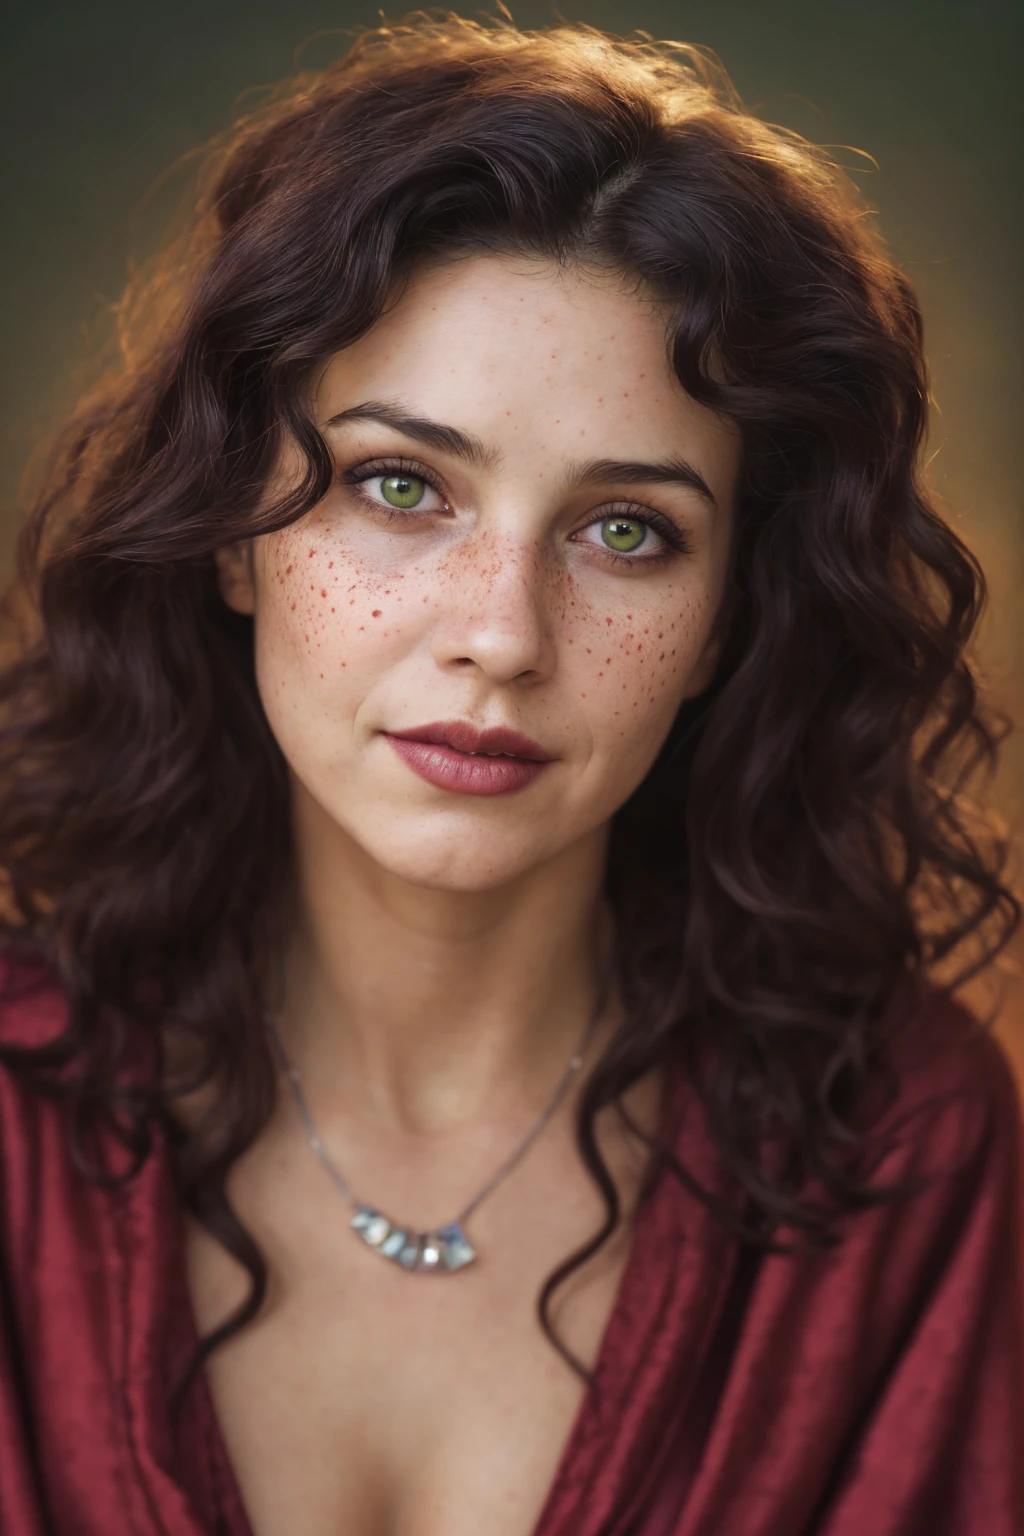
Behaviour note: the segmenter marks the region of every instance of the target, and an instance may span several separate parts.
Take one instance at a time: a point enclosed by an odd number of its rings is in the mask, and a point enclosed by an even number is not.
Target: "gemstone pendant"
[[[367,1245],[410,1271],[449,1272],[457,1270],[471,1263],[478,1256],[457,1222],[434,1231],[417,1233],[391,1222],[389,1218],[367,1206],[360,1206],[349,1224]]]

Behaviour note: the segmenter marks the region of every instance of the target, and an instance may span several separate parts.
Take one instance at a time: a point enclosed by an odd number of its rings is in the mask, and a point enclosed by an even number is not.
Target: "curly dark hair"
[[[614,1231],[621,1212],[595,1136],[595,1115],[657,1064],[677,1061],[697,1085],[723,1158],[747,1204],[737,1215],[661,1149],[661,1155],[746,1241],[789,1252],[781,1227],[814,1246],[836,1242],[834,1215],[890,1197],[851,1168],[871,1084],[886,1081],[902,1002],[926,985],[951,986],[995,956],[1020,920],[998,832],[968,796],[972,779],[993,764],[1006,723],[982,706],[967,650],[985,595],[979,564],[930,503],[919,468],[928,406],[919,307],[843,173],[822,150],[744,113],[714,61],[698,49],[567,26],[537,32],[422,16],[364,33],[335,65],[291,80],[214,146],[189,232],[121,308],[127,331],[120,368],[83,402],[56,449],[25,528],[9,610],[12,646],[0,676],[0,865],[9,883],[0,936],[11,957],[35,956],[68,997],[67,1030],[47,1048],[2,1047],[0,1060],[40,1090],[71,1096],[74,1156],[92,1178],[115,1178],[90,1152],[92,1129],[111,1128],[141,1166],[155,1116],[168,1125],[182,1203],[249,1268],[249,1299],[201,1345],[200,1358],[259,1312],[267,1264],[225,1196],[226,1173],[268,1122],[276,1087],[264,1022],[291,863],[288,781],[254,684],[251,620],[228,611],[217,592],[213,551],[302,518],[330,489],[333,462],[304,405],[304,386],[328,358],[372,327],[413,263],[470,249],[523,253],[625,273],[670,306],[670,361],[690,396],[738,425],[743,465],[718,672],[710,689],[683,707],[653,771],[615,818],[608,872],[626,1020],[589,1080],[578,1114],[579,1152],[607,1202],[603,1228],[548,1279],[537,1304],[546,1330],[551,1290]],[[192,1041],[213,1109],[186,1129],[161,1064],[171,1023]],[[302,484],[268,506],[269,475],[289,434],[306,458]],[[125,1077],[139,1051],[156,1065],[151,1080]],[[786,1155],[766,1174],[761,1149],[780,1137]]]

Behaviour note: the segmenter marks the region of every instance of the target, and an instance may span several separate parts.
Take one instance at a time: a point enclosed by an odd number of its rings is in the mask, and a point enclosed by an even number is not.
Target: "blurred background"
[[[563,19],[698,43],[717,51],[749,109],[835,148],[874,209],[898,261],[916,284],[924,305],[935,401],[930,446],[931,478],[957,530],[979,555],[990,579],[991,601],[979,644],[979,661],[993,693],[1024,726],[1024,520],[1018,465],[1021,433],[1021,53],[1024,6],[1000,0],[607,0],[514,4],[512,16],[524,28]],[[0,280],[0,575],[9,568],[25,463],[89,379],[89,362],[110,332],[110,309],[124,285],[130,255],[150,253],[186,181],[181,172],[163,176],[244,108],[246,91],[332,59],[345,45],[344,29],[378,24],[379,12],[371,0],[73,0],[35,0],[6,12],[0,66],[0,206],[4,230]],[[1024,728],[1008,742],[994,795],[1017,834],[1024,823]],[[1024,1078],[1024,984],[1020,979],[1021,941],[996,1026]]]

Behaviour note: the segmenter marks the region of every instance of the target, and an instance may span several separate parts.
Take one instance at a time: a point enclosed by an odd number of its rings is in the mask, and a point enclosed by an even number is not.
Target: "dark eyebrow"
[[[406,413],[394,402],[369,400],[337,413],[323,424],[329,428],[353,420],[371,420],[379,422],[415,440],[482,468],[494,467],[500,456],[475,436],[452,426]],[[568,482],[575,488],[611,481],[633,485],[646,484],[681,485],[698,493],[712,509],[717,509],[717,501],[705,479],[694,466],[682,458],[674,457],[662,462],[620,461],[605,459],[572,465]]]
[[[574,467],[570,479],[572,486],[577,487],[610,481],[634,485],[651,484],[681,485],[698,493],[714,511],[718,507],[717,501],[707,482],[697,469],[685,459],[673,457],[661,462],[594,460]]]
[[[332,427],[351,420],[371,420],[379,422],[415,440],[482,468],[491,467],[496,461],[495,451],[487,449],[480,439],[457,428],[406,413],[393,402],[369,400],[338,413],[325,422],[325,427]]]

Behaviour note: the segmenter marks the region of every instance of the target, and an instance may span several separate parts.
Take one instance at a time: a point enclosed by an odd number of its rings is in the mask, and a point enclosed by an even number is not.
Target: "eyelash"
[[[365,461],[342,473],[338,478],[354,490],[357,497],[376,512],[385,514],[388,521],[410,518],[424,515],[413,509],[405,511],[374,500],[361,490],[363,482],[376,478],[405,474],[422,480],[448,504],[450,495],[436,476],[414,461],[402,458]]]
[[[661,563],[676,554],[684,555],[693,553],[693,547],[686,533],[665,515],[643,504],[632,502],[620,502],[609,505],[601,518],[594,519],[587,527],[617,516],[640,522],[660,536],[665,547],[651,554],[636,556],[623,555],[605,546],[601,552],[614,562],[629,565]]]
[[[602,516],[582,526],[588,527],[614,516],[629,518],[642,523],[662,538],[666,547],[650,555],[632,556],[619,553],[606,546],[601,553],[614,563],[632,566],[643,564],[660,564],[674,554],[692,554],[692,545],[687,534],[670,519],[655,509],[635,502],[618,502],[610,505]],[[418,516],[415,509],[404,511],[373,500],[361,488],[364,482],[375,478],[404,474],[420,479],[448,504],[449,493],[437,476],[415,461],[403,458],[366,461],[350,468],[339,476],[340,481],[352,488],[357,497],[377,514],[384,513],[388,521]]]

